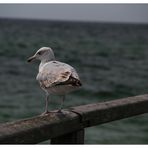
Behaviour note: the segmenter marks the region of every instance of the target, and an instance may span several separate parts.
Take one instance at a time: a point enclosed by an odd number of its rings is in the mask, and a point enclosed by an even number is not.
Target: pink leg
[[[58,111],[58,113],[62,113],[62,110],[65,98],[65,95],[62,96],[62,101],[60,107]]]
[[[46,96],[45,101],[46,99],[45,111],[40,115],[46,115],[50,113],[48,110],[48,104],[49,94],[47,92]]]

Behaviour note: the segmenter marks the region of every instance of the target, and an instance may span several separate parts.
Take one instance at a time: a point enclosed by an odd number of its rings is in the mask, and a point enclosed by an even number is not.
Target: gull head
[[[51,48],[49,47],[43,47],[39,49],[33,56],[29,57],[27,61],[30,62],[36,59],[42,61],[50,61],[55,59],[54,54]]]

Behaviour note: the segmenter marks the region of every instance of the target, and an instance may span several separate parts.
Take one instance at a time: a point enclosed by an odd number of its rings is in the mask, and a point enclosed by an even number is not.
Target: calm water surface
[[[148,93],[148,25],[109,24],[99,23],[83,23],[39,21],[8,20],[0,19],[0,64],[0,93],[1,97],[0,102],[0,121],[1,123],[35,116],[43,112],[45,103],[44,96],[44,92],[40,89],[38,84],[35,79],[38,69],[38,61],[31,64],[26,63],[26,59],[34,53],[39,48],[43,46],[48,46],[52,47],[58,60],[68,63],[75,67],[79,74],[83,84],[83,87],[78,91],[68,95],[65,103],[65,107],[69,107],[84,104],[106,101],[106,100],[119,99],[124,97],[138,95]],[[140,116],[113,122],[86,129],[86,134],[85,143],[92,144],[148,144],[148,115],[146,114]],[[58,97],[52,96],[52,100],[49,106],[50,109],[55,109],[59,107],[60,101]]]

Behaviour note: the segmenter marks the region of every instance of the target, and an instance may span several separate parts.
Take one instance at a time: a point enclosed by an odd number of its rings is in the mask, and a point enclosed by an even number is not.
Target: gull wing
[[[51,61],[44,65],[40,72],[39,72],[37,76],[37,80],[38,80],[41,86],[42,87],[46,88],[51,87],[56,85],[67,81],[70,77],[71,76],[79,80],[78,74],[77,73],[74,68],[69,65],[68,64],[56,61]]]

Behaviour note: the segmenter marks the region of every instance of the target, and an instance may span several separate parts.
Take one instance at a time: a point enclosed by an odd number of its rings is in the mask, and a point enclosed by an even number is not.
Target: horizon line
[[[66,22],[81,23],[101,23],[110,24],[108,23],[113,24],[122,24],[137,25],[148,25],[148,22],[127,22],[123,21],[125,22],[121,21],[103,21],[99,20],[101,21],[93,20],[95,21],[91,20],[90,21],[88,20],[76,20],[62,19],[53,19],[39,18],[29,18],[25,17],[27,18],[23,17],[25,18],[15,17],[4,17],[0,16],[0,19],[15,20],[22,20],[26,21],[24,20],[29,21],[29,20],[32,21],[45,21],[49,22],[47,21],[60,22]]]

